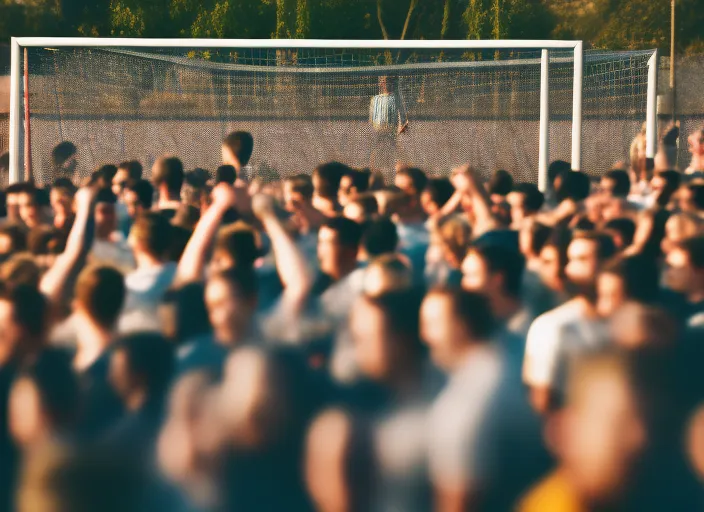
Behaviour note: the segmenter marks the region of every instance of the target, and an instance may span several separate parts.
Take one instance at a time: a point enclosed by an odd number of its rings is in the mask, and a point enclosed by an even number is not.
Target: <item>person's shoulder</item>
[[[519,512],[541,512],[554,510],[558,510],[562,512],[582,512],[584,509],[579,502],[576,494],[570,487],[563,474],[556,470],[534,486],[520,501],[516,510]]]

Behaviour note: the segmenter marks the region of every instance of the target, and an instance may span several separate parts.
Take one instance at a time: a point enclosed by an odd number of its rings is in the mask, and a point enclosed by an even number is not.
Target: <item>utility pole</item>
[[[676,110],[676,79],[675,70],[676,66],[675,59],[675,46],[676,38],[675,34],[676,22],[675,14],[676,6],[676,0],[671,0],[671,38],[670,45],[671,43],[670,62],[670,92],[672,96],[672,119],[674,123],[677,117]]]

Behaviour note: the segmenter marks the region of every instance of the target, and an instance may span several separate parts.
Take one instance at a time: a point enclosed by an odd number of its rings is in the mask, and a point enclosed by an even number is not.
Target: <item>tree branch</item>
[[[382,12],[382,0],[377,0],[377,17],[382,33],[384,40],[388,40],[389,38],[388,32],[383,21]]]
[[[409,26],[410,20],[415,9],[417,5],[418,0],[411,0],[405,21],[402,33],[400,39],[404,40]]]

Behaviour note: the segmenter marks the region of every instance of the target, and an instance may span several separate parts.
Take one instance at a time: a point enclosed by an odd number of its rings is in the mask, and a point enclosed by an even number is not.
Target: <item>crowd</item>
[[[53,184],[15,183],[4,188],[0,229],[0,510],[25,512],[148,511],[494,512],[695,511],[704,507],[704,128],[688,138],[692,164],[684,171],[677,169],[674,126],[662,136],[655,161],[645,159],[643,134],[636,136],[628,160],[596,179],[560,160],[551,164],[545,193],[500,169],[487,177],[467,164],[439,177],[402,163],[386,174],[328,161],[307,173],[275,179],[246,173],[256,143],[248,132],[233,132],[222,141],[222,165],[213,173],[200,169],[186,171],[177,156],[162,156],[147,173],[138,160],[103,166],[81,181],[80,149],[65,141],[52,151]]]

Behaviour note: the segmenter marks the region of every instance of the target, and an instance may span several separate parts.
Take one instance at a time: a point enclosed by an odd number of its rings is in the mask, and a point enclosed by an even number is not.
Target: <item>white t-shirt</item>
[[[162,298],[171,285],[176,274],[177,265],[173,262],[168,262],[162,265],[139,268],[128,274],[125,279],[126,297],[122,315],[119,321],[119,331],[123,333],[147,330],[159,331],[161,326],[158,316],[158,308]]]
[[[110,265],[125,273],[132,271],[135,267],[135,262],[132,252],[121,233],[115,232],[112,236],[112,240],[94,240],[90,254],[90,261],[93,263]]]
[[[531,325],[527,336],[523,376],[525,383],[531,386],[548,387],[561,391],[564,389],[567,366],[573,356],[581,352],[600,348],[606,343],[608,332],[606,323],[596,320],[591,320],[586,317],[583,302],[574,299],[538,317]]]

